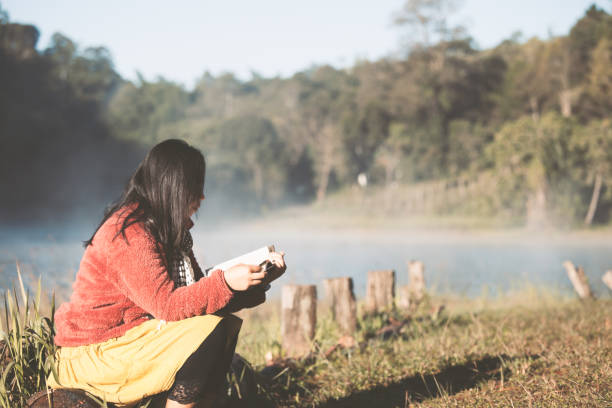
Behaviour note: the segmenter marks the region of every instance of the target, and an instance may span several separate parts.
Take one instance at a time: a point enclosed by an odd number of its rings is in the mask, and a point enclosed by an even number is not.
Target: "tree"
[[[77,54],[77,45],[69,38],[60,33],[53,33],[50,46],[44,50],[43,55],[44,55],[51,59],[57,68],[58,72],[58,77],[64,81],[67,81],[70,73],[71,66]]]
[[[587,90],[587,99],[588,109],[591,114],[596,117],[603,118],[608,116],[612,110],[612,38],[602,37],[592,53],[590,66],[591,70],[588,77]]]
[[[257,201],[268,205],[275,204],[282,196],[285,185],[286,165],[284,146],[271,122],[267,119],[254,116],[246,116],[229,119],[223,122],[216,128],[212,130],[208,138],[209,145],[207,150],[211,151],[211,166],[217,169],[212,173],[226,173],[227,177],[237,183],[245,183],[254,194]]]
[[[9,22],[9,15],[7,11],[3,9],[1,3],[0,4],[0,24],[5,24]]]
[[[408,155],[410,144],[410,138],[403,123],[393,122],[389,124],[388,131],[389,135],[377,149],[375,155],[375,164],[381,167],[384,172],[384,182],[387,187],[395,182],[400,180],[402,176],[400,168],[402,162]]]
[[[115,71],[110,53],[106,47],[88,47],[83,51],[82,55],[77,56],[74,60],[71,67],[70,82],[73,87],[78,97],[84,100],[90,100],[106,104],[111,95],[120,82],[120,77]]]
[[[578,133],[575,139],[575,144],[584,154],[586,161],[586,168],[588,177],[593,183],[593,187],[590,202],[587,213],[584,219],[585,225],[591,225],[595,216],[600,197],[601,191],[607,180],[612,179],[612,121],[609,119],[598,121],[593,121]]]
[[[301,124],[304,128],[304,133],[308,140],[308,147],[312,153],[316,176],[317,200],[322,200],[326,195],[332,172],[345,172],[344,159],[342,152],[342,132],[340,121],[344,114],[350,109],[352,102],[352,97],[356,84],[355,80],[348,74],[328,66],[316,68],[311,75],[301,74],[297,78],[300,82],[299,109],[301,120]]]
[[[180,136],[174,133],[171,125],[176,123],[185,117],[185,112],[189,103],[189,94],[180,86],[161,78],[156,82],[148,82],[141,76],[138,85],[125,81],[109,101],[108,114],[110,124],[116,137],[123,140],[137,141],[145,145],[150,146],[164,139]]]
[[[348,157],[348,171],[353,178],[360,173],[367,173],[371,166],[376,152],[379,147],[388,137],[388,130],[391,118],[380,103],[372,101],[366,105],[364,109],[357,112],[353,112],[346,114],[342,122],[343,130],[343,147]]]
[[[96,208],[103,202],[111,200],[135,162],[134,157],[141,157],[141,153],[128,144],[111,139],[102,114],[104,108],[101,102],[78,95],[67,77],[60,76],[60,61],[49,54],[40,54],[33,46],[38,35],[35,27],[10,24],[1,24],[0,29],[0,109],[0,182],[3,198],[0,202],[0,216],[11,220],[23,215],[25,222],[44,216],[56,218],[74,209],[87,207]],[[74,59],[76,45],[66,37],[62,37],[62,43],[72,48],[65,59],[68,69]],[[116,161],[109,168],[108,163],[111,158]],[[24,39],[20,40],[17,33],[24,34]],[[84,185],[88,188],[75,188]]]
[[[412,96],[405,102],[408,107],[404,120],[410,123],[409,127],[418,127],[418,136],[428,138],[420,143],[427,151],[426,156],[437,162],[429,164],[431,171],[430,178],[448,175],[451,170],[451,157],[450,123],[455,120],[466,120],[473,123],[480,121],[487,123],[495,106],[495,94],[502,84],[507,65],[502,57],[494,53],[478,53],[463,27],[449,25],[449,17],[456,9],[458,2],[450,0],[407,0],[394,21],[412,33],[418,33],[407,49],[406,71],[401,75],[408,80],[398,81],[396,90]]]
[[[494,95],[501,86],[506,64],[498,55],[478,55],[471,45],[469,41],[457,41],[450,43],[440,44],[428,49],[413,51],[406,62],[407,67],[406,80],[400,83],[405,87],[398,88],[397,93],[406,88],[406,93],[412,96],[406,99],[406,106],[401,119],[405,121],[409,127],[418,129],[417,136],[427,138],[419,143],[428,151],[427,156],[436,162],[430,162],[431,173],[429,178],[448,175],[450,170],[451,143],[450,136],[450,124],[455,120],[466,120],[472,122],[488,122],[495,107]]]
[[[53,64],[55,73],[61,80],[62,85],[63,99],[69,100],[73,96],[81,100],[83,104],[88,104],[89,110],[98,110],[98,104],[106,104],[112,94],[120,84],[120,76],[116,73],[110,52],[104,47],[88,47],[81,53],[76,44],[69,38],[59,33],[52,35],[51,44],[43,53]]]
[[[449,27],[448,22],[448,18],[457,8],[458,2],[455,0],[406,0],[401,10],[396,13],[394,21],[397,25],[406,27],[409,31],[408,39],[410,39],[408,43],[409,48],[428,48],[438,42],[447,42],[464,36],[464,28],[459,26],[453,27]]]
[[[212,116],[218,118],[229,118],[234,116],[238,116],[246,113],[239,107],[239,99],[250,94],[257,94],[258,88],[252,84],[242,82],[231,73],[225,73],[215,78],[210,73],[206,72],[197,84],[193,94],[194,103],[193,110],[204,116]]]
[[[571,178],[573,170],[572,143],[575,122],[551,112],[545,115],[537,122],[527,116],[504,125],[487,149],[487,153],[494,164],[498,179],[498,202],[500,207],[512,209],[516,213],[526,214],[528,225],[535,226],[547,223],[551,200],[562,195],[556,193],[563,190],[564,184]]]
[[[592,5],[585,14],[571,29],[568,37],[571,66],[570,78],[573,85],[581,84],[585,83],[590,70],[591,51],[597,46],[600,39],[604,37],[612,40],[612,16],[607,13],[602,9],[598,9],[596,5]]]
[[[38,30],[35,26],[31,25],[14,24],[8,22],[8,17],[5,13],[6,19],[0,25],[0,48],[6,53],[14,56],[18,59],[25,59],[32,58],[37,56],[36,45],[40,35]]]

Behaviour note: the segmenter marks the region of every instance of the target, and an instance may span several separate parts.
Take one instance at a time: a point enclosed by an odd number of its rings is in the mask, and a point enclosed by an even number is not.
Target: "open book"
[[[205,269],[204,276],[208,276],[211,270],[219,269],[226,270],[235,265],[241,264],[254,265],[260,265],[264,270],[275,267],[268,261],[270,252],[275,252],[275,248],[274,245],[269,245],[255,250],[231,259]],[[270,288],[270,284],[266,284],[265,291]]]

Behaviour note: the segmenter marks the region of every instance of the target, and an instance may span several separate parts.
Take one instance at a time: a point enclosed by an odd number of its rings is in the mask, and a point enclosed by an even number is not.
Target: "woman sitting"
[[[108,209],[98,228],[85,244],[86,248],[74,284],[70,301],[61,305],[55,314],[57,355],[56,360],[57,373],[49,376],[47,384],[53,388],[79,388],[117,405],[132,405],[148,396],[164,393],[167,407],[194,407],[197,403],[208,404],[223,390],[224,379],[232,359],[242,321],[231,313],[243,308],[255,306],[265,302],[265,285],[280,276],[286,269],[282,254],[274,253],[269,257],[275,268],[270,272],[263,271],[260,266],[241,264],[225,270],[213,270],[205,277],[193,254],[190,228],[194,225],[190,218],[198,209],[204,197],[205,159],[198,150],[179,140],[167,140],[153,147],[133,174],[125,191],[117,203]]]

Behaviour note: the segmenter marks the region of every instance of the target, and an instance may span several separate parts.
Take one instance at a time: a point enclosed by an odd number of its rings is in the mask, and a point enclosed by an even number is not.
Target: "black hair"
[[[89,240],[84,242],[85,247],[92,245],[93,238],[100,227],[116,211],[130,211],[125,217],[122,226],[113,239],[121,234],[128,241],[124,230],[134,223],[142,223],[146,231],[152,236],[156,243],[156,250],[167,267],[179,249],[183,238],[187,232],[188,227],[186,223],[191,205],[203,195],[206,165],[204,157],[200,151],[182,140],[168,139],[154,146],[147,154],[130,179],[121,197],[106,209],[104,217]]]

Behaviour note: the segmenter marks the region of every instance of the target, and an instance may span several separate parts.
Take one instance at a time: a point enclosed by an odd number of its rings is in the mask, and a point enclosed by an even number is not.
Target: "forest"
[[[205,71],[191,90],[163,78],[128,81],[116,72],[111,54],[104,46],[86,47],[57,32],[47,48],[38,50],[39,29],[10,20],[9,10],[0,10],[0,221],[22,222],[53,217],[96,202],[107,203],[116,197],[146,150],[161,140],[180,137],[202,150],[207,160],[207,194],[224,196],[224,208],[253,212],[292,205],[313,205],[353,189],[390,193],[398,215],[413,212],[506,217],[518,225],[605,225],[612,221],[612,15],[594,5],[579,17],[566,35],[524,39],[519,32],[490,49],[479,49],[465,28],[451,25],[442,0],[431,2],[409,1],[393,16],[407,39],[399,57],[359,61],[349,68],[316,65],[287,78],[263,77],[254,72],[249,80],[241,80],[231,73],[213,75]],[[426,190],[420,189],[422,206],[414,206],[401,198],[407,188],[436,185],[442,191],[464,191],[452,205],[427,200]]]

